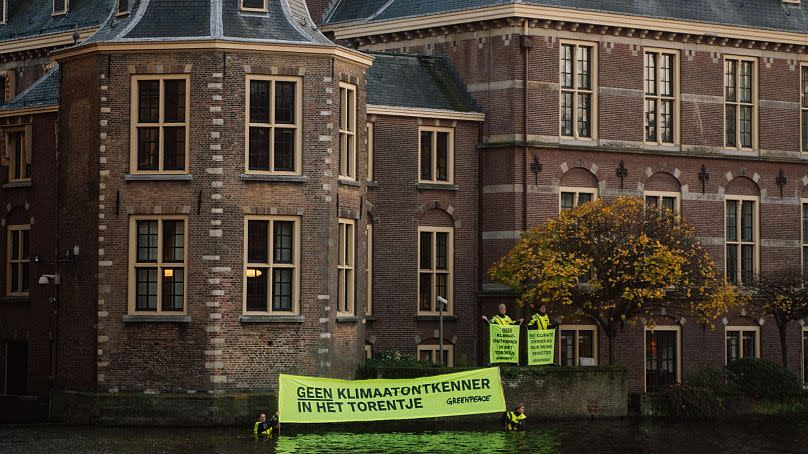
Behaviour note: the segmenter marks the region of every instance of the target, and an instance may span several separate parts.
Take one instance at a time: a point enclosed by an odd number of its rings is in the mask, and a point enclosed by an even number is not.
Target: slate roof
[[[691,21],[784,31],[808,33],[808,1],[797,4],[788,4],[778,0],[389,0],[334,0],[326,16],[326,23],[357,22],[367,23],[477,9],[499,5],[522,4],[573,9],[648,17]]]
[[[111,15],[98,32],[84,43],[109,42],[195,40],[223,39],[228,40],[307,44],[334,46],[335,45],[318,31],[305,6],[305,0],[268,0],[268,13],[243,12],[239,10],[239,0],[133,0],[130,15],[122,16]]]
[[[0,26],[0,41],[6,41],[72,31],[77,28],[81,29],[98,27],[106,19],[113,8],[116,0],[71,0],[67,14],[55,16],[52,15],[53,7],[53,0],[8,0],[7,23]]]
[[[8,103],[0,105],[0,112],[12,110],[37,108],[58,105],[59,99],[60,69],[56,66],[28,88],[20,93]]]
[[[370,54],[375,59],[366,76],[367,84],[367,104],[371,105],[448,110],[462,112],[481,112],[448,62],[444,58],[375,52]]]

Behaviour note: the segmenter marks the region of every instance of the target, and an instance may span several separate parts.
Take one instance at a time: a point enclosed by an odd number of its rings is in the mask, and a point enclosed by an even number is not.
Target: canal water
[[[673,422],[655,419],[636,419],[590,420],[534,423],[523,433],[505,433],[494,427],[477,429],[453,424],[406,422],[394,422],[370,426],[357,425],[329,427],[285,426],[282,435],[265,441],[255,441],[246,428],[135,428],[63,426],[58,425],[18,426],[0,426],[0,454],[25,453],[221,453],[225,454],[256,453],[350,454],[355,453],[576,453],[685,453],[689,454],[748,453],[808,453],[808,420],[783,417],[692,422]]]

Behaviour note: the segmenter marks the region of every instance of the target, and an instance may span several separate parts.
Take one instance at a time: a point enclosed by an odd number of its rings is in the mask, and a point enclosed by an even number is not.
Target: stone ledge
[[[308,183],[308,177],[304,175],[282,175],[260,174],[241,174],[241,180],[247,182],[274,182],[297,183]]]
[[[361,183],[355,180],[343,177],[339,177],[338,180],[338,184],[340,185],[356,187],[361,187]]]
[[[440,317],[436,315],[416,315],[416,321],[439,321]],[[444,321],[457,321],[459,316],[455,315],[444,315],[443,317]]]
[[[376,315],[366,315],[365,318],[366,321],[370,321],[370,322],[378,320]]]
[[[193,174],[124,174],[124,181],[179,181],[184,182],[193,180]]]
[[[358,318],[355,316],[343,315],[341,316],[337,316],[336,318],[336,322],[339,323],[354,323],[358,322]]]
[[[2,189],[26,188],[31,188],[32,186],[32,181],[30,180],[23,180],[19,181],[11,181],[7,183],[2,185]]]
[[[239,321],[243,324],[277,323],[304,323],[305,319],[304,316],[294,316],[264,315],[241,315]]]
[[[124,315],[121,320],[125,323],[191,323],[191,316],[184,315],[164,316],[140,316]]]
[[[431,190],[454,191],[459,191],[459,186],[455,184],[450,184],[428,183],[418,183],[415,187],[420,190]]]
[[[374,180],[370,181],[367,181],[365,186],[375,188],[379,187],[379,185],[378,181]]]
[[[30,303],[30,297],[28,296],[3,296],[5,297],[0,297],[0,303]]]

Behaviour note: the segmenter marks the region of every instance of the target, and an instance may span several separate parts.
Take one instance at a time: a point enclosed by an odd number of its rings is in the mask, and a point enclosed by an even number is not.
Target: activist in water
[[[529,330],[534,329],[542,330],[555,329],[557,325],[552,323],[551,325],[549,317],[547,313],[547,309],[546,304],[542,303],[539,308],[539,312],[533,314],[529,322],[528,321],[527,327]]]
[[[526,419],[525,410],[525,405],[521,403],[512,411],[506,411],[503,417],[504,426],[506,431],[520,431],[525,429],[525,423]]]
[[[483,320],[491,324],[495,324],[505,326],[514,325],[522,323],[524,319],[520,319],[516,322],[507,315],[507,306],[504,304],[500,304],[498,308],[498,313],[491,317],[491,319],[485,316],[481,316]]]
[[[253,434],[259,438],[265,438],[270,436],[273,432],[279,433],[280,426],[277,412],[275,412],[270,421],[267,421],[266,414],[262,412],[259,416],[253,427]]]

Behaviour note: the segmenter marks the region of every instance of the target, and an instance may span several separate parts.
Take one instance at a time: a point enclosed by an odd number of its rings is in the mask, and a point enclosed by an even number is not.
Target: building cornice
[[[41,35],[25,38],[0,42],[0,54],[33,50],[37,49],[58,47],[72,45],[76,37],[75,35],[78,31],[78,41],[80,42],[92,36],[98,29],[94,27],[46,35]]]
[[[63,60],[91,53],[132,53],[162,51],[224,50],[233,51],[260,52],[317,56],[327,56],[369,67],[373,61],[373,57],[358,51],[338,46],[324,46],[300,44],[235,41],[214,39],[216,40],[159,41],[149,42],[140,41],[126,42],[110,42],[92,43],[73,48],[56,51],[53,55],[56,60]]]
[[[57,105],[53,105],[49,106],[28,108],[13,109],[7,110],[0,110],[0,118],[14,117],[19,116],[32,115],[58,112],[59,106]]]
[[[376,115],[425,118],[466,121],[472,121],[481,122],[485,120],[485,114],[476,112],[463,112],[439,109],[417,108],[399,107],[367,104],[367,115]]]
[[[808,34],[802,33],[701,22],[648,17],[565,8],[518,4],[511,4],[484,8],[425,16],[368,23],[354,22],[326,25],[322,26],[323,32],[332,32],[336,40],[342,40],[434,28],[438,29],[458,25],[505,19],[526,19],[535,21],[534,25],[542,21],[547,25],[552,22],[563,23],[577,23],[611,28],[616,31],[625,30],[646,30],[655,32],[680,34],[684,36],[702,37],[784,44],[805,48],[808,44]]]

